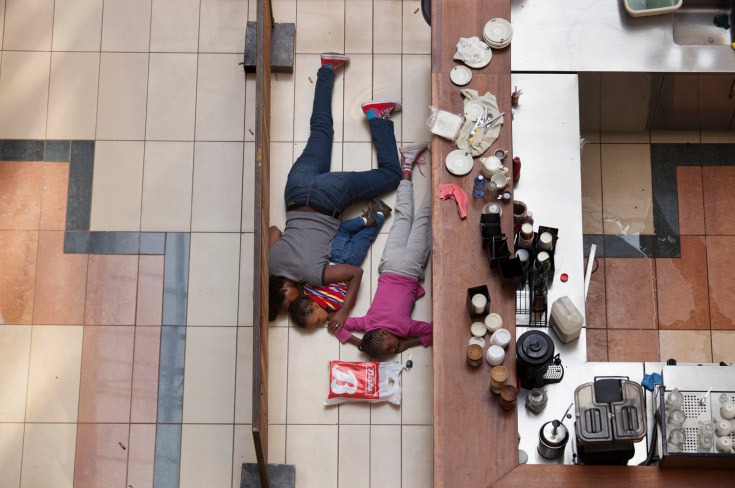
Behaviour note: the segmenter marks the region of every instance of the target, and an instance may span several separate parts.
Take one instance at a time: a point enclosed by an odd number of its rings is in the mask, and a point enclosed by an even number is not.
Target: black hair
[[[306,321],[313,311],[313,301],[307,295],[300,295],[289,305],[289,315],[293,323],[299,327],[306,328]]]
[[[273,321],[276,319],[285,300],[285,294],[282,289],[286,280],[282,277],[276,276],[269,276],[269,304],[268,315],[269,321]]]
[[[372,357],[379,357],[382,353],[381,347],[384,342],[379,332],[383,329],[378,328],[369,331],[364,334],[361,340],[361,343],[358,349],[366,353]]]

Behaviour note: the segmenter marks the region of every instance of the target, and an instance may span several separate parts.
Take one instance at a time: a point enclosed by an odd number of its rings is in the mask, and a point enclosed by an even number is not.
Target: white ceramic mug
[[[729,401],[722,404],[720,410],[720,415],[723,419],[730,420],[735,418],[735,402]]]
[[[505,349],[510,342],[511,336],[510,332],[506,329],[500,328],[493,333],[490,339],[490,345],[497,345]]]
[[[505,174],[501,173],[496,173],[491,176],[490,180],[495,183],[498,189],[498,190],[502,189],[506,186],[508,181],[508,177]]]
[[[505,351],[502,347],[495,345],[491,345],[488,349],[486,353],[486,361],[492,366],[497,366],[503,363],[505,355]]]
[[[724,419],[721,419],[716,422],[716,434],[721,437],[723,436],[727,436],[732,432],[732,427],[729,421]]]
[[[475,314],[482,314],[486,311],[487,299],[484,295],[480,294],[475,294],[471,299],[473,310]]]
[[[491,334],[503,327],[503,321],[501,316],[497,313],[494,312],[487,315],[485,319],[485,325],[489,333]]]
[[[482,337],[486,334],[487,330],[483,322],[474,322],[471,326],[471,332],[474,337]]]

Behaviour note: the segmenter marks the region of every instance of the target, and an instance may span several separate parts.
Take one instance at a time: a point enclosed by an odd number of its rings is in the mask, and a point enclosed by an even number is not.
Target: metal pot
[[[538,451],[541,456],[547,459],[556,459],[562,456],[569,438],[569,433],[566,427],[558,420],[554,420],[544,424],[541,428],[539,434],[539,438]]]

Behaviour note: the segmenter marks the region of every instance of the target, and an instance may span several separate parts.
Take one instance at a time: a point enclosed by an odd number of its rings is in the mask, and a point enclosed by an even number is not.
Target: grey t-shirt
[[[328,265],[331,252],[331,243],[339,227],[338,219],[315,212],[289,211],[287,215],[287,222],[282,236],[269,250],[269,274],[276,276],[281,276],[297,282],[304,282],[316,285],[324,285],[324,268]]]

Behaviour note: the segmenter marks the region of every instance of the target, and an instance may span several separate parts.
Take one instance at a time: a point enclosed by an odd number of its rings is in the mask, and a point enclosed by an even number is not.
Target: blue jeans
[[[381,214],[377,214],[377,225],[371,227],[367,227],[362,218],[358,217],[348,220],[342,222],[332,242],[330,261],[337,264],[351,264],[360,268],[366,256],[370,246],[376,238],[385,220]]]
[[[402,175],[392,120],[376,118],[368,121],[377,154],[378,168],[361,172],[330,172],[333,137],[332,96],[335,74],[329,67],[323,67],[318,70],[312,114],[310,121],[310,135],[303,153],[296,161],[289,172],[284,195],[287,208],[307,205],[322,213],[336,217],[347,207],[357,202],[369,199],[392,190],[398,186]]]

